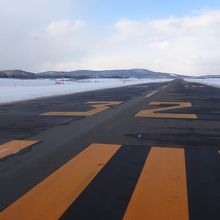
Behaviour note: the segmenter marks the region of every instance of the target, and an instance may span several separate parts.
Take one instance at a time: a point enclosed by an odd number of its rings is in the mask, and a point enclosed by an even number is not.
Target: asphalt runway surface
[[[171,220],[220,220],[220,214],[220,117],[220,89],[200,84],[187,82],[182,80],[175,80],[170,82],[147,84],[68,95],[0,105],[0,219],[17,220],[44,220],[62,219],[93,220]]]

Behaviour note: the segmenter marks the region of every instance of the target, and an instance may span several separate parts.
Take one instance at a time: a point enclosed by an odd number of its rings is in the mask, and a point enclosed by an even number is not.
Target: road
[[[0,106],[0,220],[19,220],[51,220],[55,219],[100,220],[166,220],[170,219],[179,220],[220,220],[220,214],[220,117],[220,90],[212,87],[180,80],[175,80],[171,82],[147,84],[75,94],[3,105]]]

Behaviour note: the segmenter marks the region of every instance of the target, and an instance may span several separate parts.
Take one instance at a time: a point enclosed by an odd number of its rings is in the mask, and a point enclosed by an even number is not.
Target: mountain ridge
[[[21,70],[2,70],[4,71],[0,71],[0,78],[11,78],[26,79],[34,79],[36,78],[36,74],[34,73],[29,72]]]
[[[85,70],[63,71],[48,71],[44,72],[36,73],[20,70],[4,70],[0,71],[0,78],[4,78],[25,79],[34,79],[67,78],[79,79],[94,78],[165,78],[174,79],[183,78],[181,79],[188,78],[202,79],[207,78],[220,78],[220,75],[212,75],[214,74],[199,76],[187,76],[178,74],[161,72],[153,71],[146,69],[120,69],[118,70]]]
[[[0,71],[0,78],[9,78],[26,79],[47,78],[74,78],[78,79],[87,78],[179,78],[183,77],[183,76],[176,74],[166,73],[160,72],[156,72],[145,69],[129,69],[125,70],[121,69],[123,70],[85,70],[63,71],[49,71],[38,73],[34,73],[21,70],[6,70]]]

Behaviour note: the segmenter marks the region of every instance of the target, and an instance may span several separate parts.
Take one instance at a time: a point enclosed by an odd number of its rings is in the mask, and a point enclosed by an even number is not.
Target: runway
[[[170,82],[146,84],[113,89],[109,89],[14,103],[0,106],[0,219],[17,220],[43,219],[50,220],[56,219],[99,220],[171,220],[195,220],[220,219],[220,145],[220,89],[200,84],[187,82],[182,80],[175,80]]]

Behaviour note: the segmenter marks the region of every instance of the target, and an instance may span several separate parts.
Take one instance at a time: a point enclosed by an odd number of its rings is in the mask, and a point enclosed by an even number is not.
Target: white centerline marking
[[[145,96],[148,98],[152,96],[158,92],[158,90],[152,92]]]

